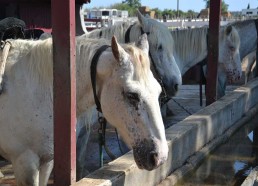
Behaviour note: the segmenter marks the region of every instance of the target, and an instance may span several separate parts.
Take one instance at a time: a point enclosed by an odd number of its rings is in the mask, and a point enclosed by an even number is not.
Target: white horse
[[[242,67],[245,72],[245,84],[247,84],[248,80],[254,78],[256,75],[256,51],[253,51],[243,58],[242,63]]]
[[[257,36],[258,30],[257,32],[258,23],[258,19],[249,19],[251,20],[239,21],[232,23],[232,26],[234,26],[238,32],[239,33],[241,45],[240,46],[240,57],[243,63],[247,60],[249,61],[248,64],[246,71],[245,83],[246,83],[250,74],[250,70],[252,69],[253,64],[256,60],[256,55],[254,51],[256,51],[257,47]]]
[[[176,62],[173,55],[174,42],[168,29],[165,25],[153,19],[144,17],[139,11],[137,13],[138,21],[131,25],[129,22],[123,22],[123,23],[106,28],[97,29],[85,34],[80,37],[95,38],[103,38],[110,39],[114,35],[117,37],[119,42],[125,43],[137,41],[138,37],[143,33],[147,33],[148,37],[148,41],[150,46],[150,50],[149,54],[152,62],[152,71],[154,75],[160,82],[166,91],[167,96],[170,97],[174,96],[178,90],[178,85],[182,85],[182,78]]]
[[[197,28],[184,30],[179,30],[171,31],[171,33],[175,43],[174,54],[177,63],[182,75],[183,75],[192,67],[206,58],[208,53],[207,39],[208,29],[206,26],[201,28]],[[219,52],[218,77],[219,81],[218,85],[217,90],[218,97],[221,97],[225,94],[224,85],[220,85],[220,80],[221,78],[225,79],[229,82],[233,82],[239,80],[242,74],[240,56],[239,51],[240,43],[240,39],[237,30],[233,26],[229,25],[220,28],[219,37]]]
[[[240,40],[240,44],[239,53],[241,62],[243,63],[244,58],[254,51],[257,47],[257,36],[258,30],[257,32],[258,23],[258,19],[250,19],[252,20],[237,21],[235,22],[230,24],[231,26],[235,28],[238,33]],[[219,77],[220,85],[224,85],[224,88],[223,88],[225,91],[226,83],[226,78]]]
[[[27,185],[46,185],[53,165],[53,82],[52,39],[33,41],[25,40],[10,40],[12,46],[8,54],[4,76],[4,82],[3,91],[0,97],[0,155],[10,161],[13,165],[16,181],[19,186]],[[148,47],[147,36],[143,35],[135,45],[120,45],[113,36],[111,46],[101,53],[96,69],[96,87],[97,97],[100,101],[102,112],[107,121],[113,125],[124,139],[128,146],[132,148],[135,160],[139,168],[149,170],[154,169],[160,165],[167,159],[168,153],[168,148],[165,136],[165,132],[160,110],[158,99],[161,89],[160,85],[154,77],[150,69],[150,64],[148,56]],[[77,118],[88,115],[95,107],[94,99],[90,77],[90,72],[91,60],[97,49],[104,45],[111,43],[103,40],[83,40],[77,39],[76,50],[76,65],[77,71],[76,76]]]

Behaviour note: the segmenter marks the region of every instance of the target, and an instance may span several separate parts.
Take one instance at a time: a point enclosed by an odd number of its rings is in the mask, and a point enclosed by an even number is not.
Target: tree
[[[162,18],[162,11],[158,8],[153,8],[152,11],[155,11],[155,17],[159,19]]]
[[[133,8],[137,8],[141,7],[141,1],[139,0],[125,0],[121,2],[129,5],[129,6]]]
[[[192,18],[196,17],[197,13],[192,10],[188,10],[185,14],[187,18]]]
[[[221,8],[221,12],[224,13],[228,11],[228,7],[229,5],[224,2],[226,1],[222,0]],[[206,4],[205,7],[208,8],[210,7],[210,0],[205,0],[203,1],[207,3]]]
[[[168,19],[172,19],[171,18],[176,16],[176,11],[175,10],[173,11],[170,9],[164,9],[163,13],[162,11],[162,16],[164,16],[168,18]]]

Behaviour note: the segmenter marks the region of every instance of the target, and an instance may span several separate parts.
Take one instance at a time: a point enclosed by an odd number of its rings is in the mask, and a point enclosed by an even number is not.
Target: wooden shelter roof
[[[52,1],[50,0],[1,0],[1,3],[35,3],[46,2],[50,3]],[[89,3],[92,1],[90,0],[75,0],[76,3]]]

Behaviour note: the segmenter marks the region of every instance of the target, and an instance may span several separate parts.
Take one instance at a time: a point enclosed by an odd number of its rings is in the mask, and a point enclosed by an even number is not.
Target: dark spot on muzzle
[[[138,168],[143,169],[149,170],[150,171],[156,168],[165,161],[161,160],[159,160],[159,154],[157,150],[156,145],[153,140],[148,140],[144,139],[144,140],[136,144],[133,148],[133,152],[135,161],[138,167]]]

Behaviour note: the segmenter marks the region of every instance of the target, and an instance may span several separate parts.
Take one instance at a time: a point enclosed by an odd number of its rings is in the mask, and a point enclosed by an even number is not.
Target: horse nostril
[[[175,90],[178,91],[178,84],[175,84],[174,87]]]
[[[156,167],[158,164],[158,154],[155,152],[150,152],[148,159],[149,164],[153,166],[154,167]]]

